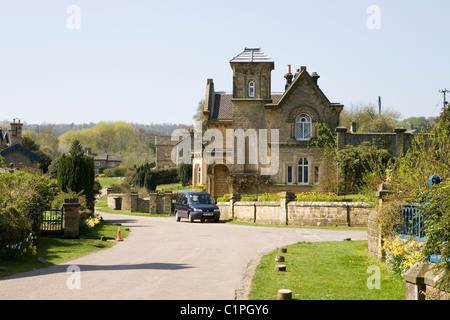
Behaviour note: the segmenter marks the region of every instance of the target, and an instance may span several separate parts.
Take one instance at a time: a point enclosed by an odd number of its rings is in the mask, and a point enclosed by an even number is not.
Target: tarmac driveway
[[[128,238],[111,248],[61,264],[27,272],[0,280],[0,299],[68,299],[106,299],[125,300],[129,299],[174,300],[222,300],[245,299],[247,294],[253,272],[261,256],[279,247],[303,241],[315,242],[320,241],[341,241],[346,238],[354,240],[367,240],[366,231],[352,231],[282,228],[243,226],[220,223],[189,223],[185,220],[176,223],[175,218],[159,218],[119,215],[102,213],[103,219],[132,228]]]

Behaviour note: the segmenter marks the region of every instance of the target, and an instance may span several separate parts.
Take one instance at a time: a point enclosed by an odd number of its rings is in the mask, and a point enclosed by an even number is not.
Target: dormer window
[[[296,118],[295,129],[295,134],[296,140],[303,141],[307,140],[306,141],[311,139],[311,135],[312,127],[311,117],[306,114],[301,114]]]
[[[249,84],[248,96],[251,98],[255,97],[255,83],[254,81],[250,81]]]

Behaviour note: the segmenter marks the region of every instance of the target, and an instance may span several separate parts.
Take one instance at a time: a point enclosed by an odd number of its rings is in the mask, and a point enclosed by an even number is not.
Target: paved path
[[[130,227],[132,231],[125,240],[111,248],[61,264],[31,271],[0,280],[0,299],[110,299],[121,300],[125,299],[204,300],[217,300],[245,299],[254,269],[262,255],[279,247],[303,241],[341,241],[349,236],[354,240],[367,240],[366,231],[347,231],[243,226],[219,223],[189,223],[185,220],[176,223],[175,218],[158,218],[131,216],[102,213],[104,219]],[[80,288],[68,289],[67,281],[73,278],[74,273],[66,272],[71,264],[80,267]]]

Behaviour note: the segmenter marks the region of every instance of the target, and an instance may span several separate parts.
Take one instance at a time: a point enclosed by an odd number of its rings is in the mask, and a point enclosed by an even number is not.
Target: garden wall
[[[280,201],[262,201],[242,202],[230,200],[230,202],[218,202],[221,214],[221,219],[235,219],[248,222],[282,225],[319,226],[342,226],[367,227],[369,214],[374,210],[374,206],[367,203],[357,202],[314,202],[292,201],[293,197],[289,192],[283,192]],[[233,195],[238,200],[239,196]]]
[[[137,192],[133,191],[126,193],[113,193],[107,190],[107,203],[109,208],[116,209],[116,198],[121,198],[121,210],[130,210],[131,212],[152,213],[159,213],[170,214],[172,205],[172,192],[156,193],[156,192],[148,194],[148,197],[139,197]]]

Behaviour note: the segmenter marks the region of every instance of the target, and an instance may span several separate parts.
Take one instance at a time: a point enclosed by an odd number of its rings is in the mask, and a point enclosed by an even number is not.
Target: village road
[[[43,268],[0,279],[0,300],[9,299],[70,300],[74,299],[129,300],[147,299],[156,300],[220,300],[245,299],[254,270],[262,255],[282,246],[304,241],[314,242],[321,241],[341,241],[346,238],[354,240],[367,240],[366,231],[351,231],[243,226],[221,223],[190,223],[185,220],[176,223],[175,218],[162,218],[131,216],[102,213],[103,218],[114,223],[119,223],[131,229],[129,236],[122,242],[117,243],[114,247],[58,265]]]

